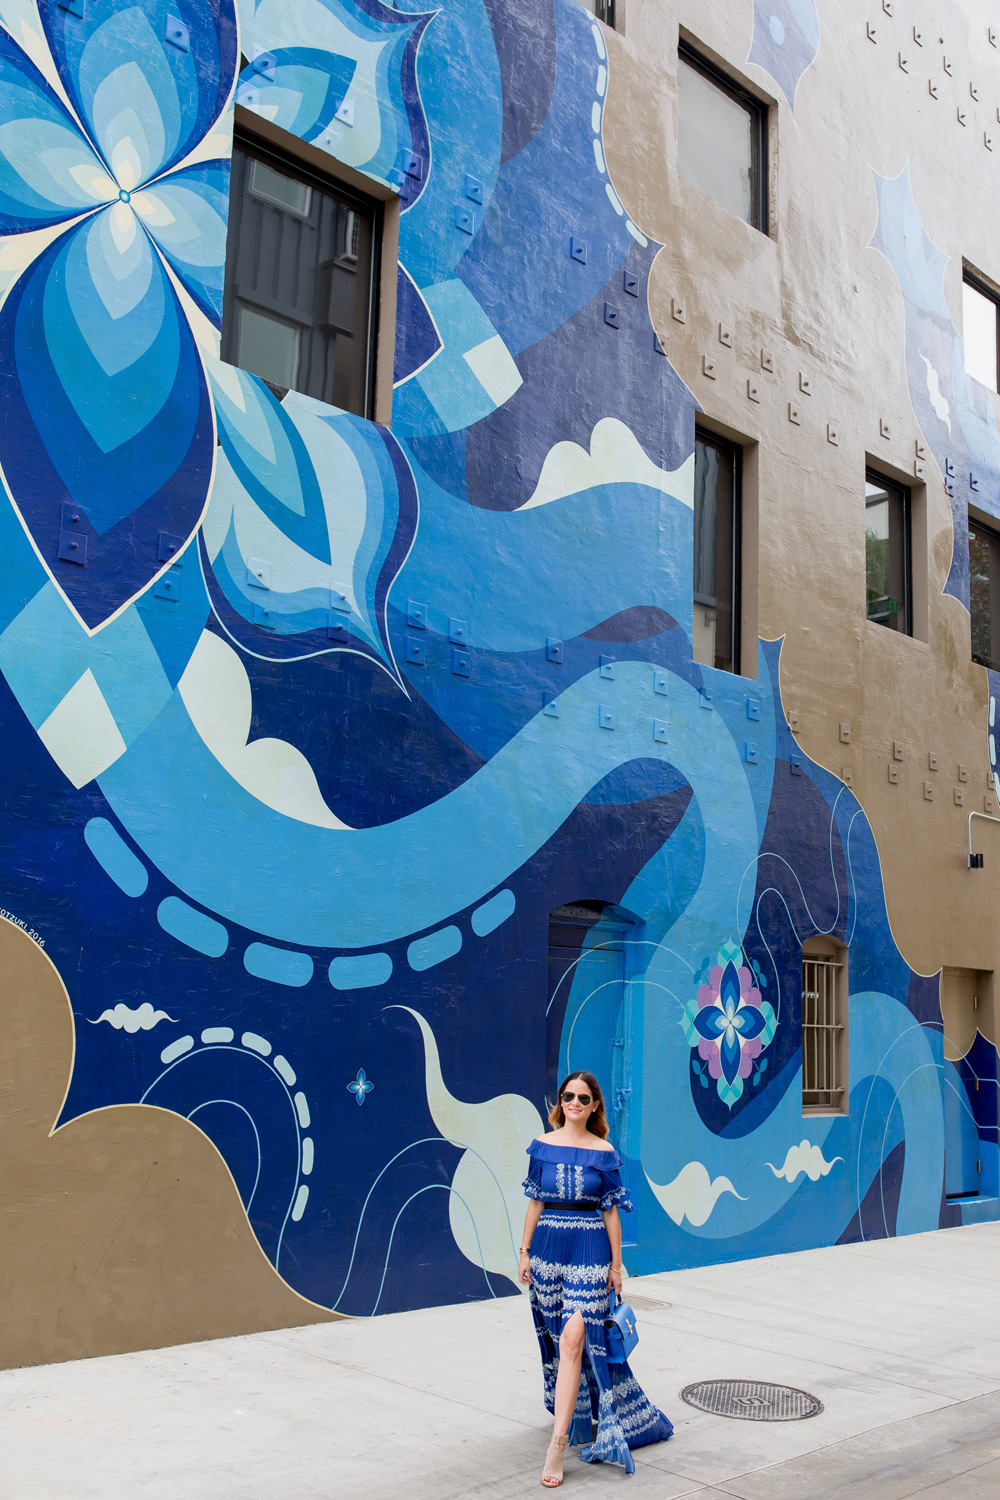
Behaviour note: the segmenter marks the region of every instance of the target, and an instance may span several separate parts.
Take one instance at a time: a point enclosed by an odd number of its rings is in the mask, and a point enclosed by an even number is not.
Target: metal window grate
[[[827,958],[804,958],[802,976],[803,1082],[803,1107],[835,1109],[839,1107],[845,1090],[845,1081],[841,1076],[841,1056],[840,1037],[844,1028],[840,1021],[837,994],[837,978],[843,964]]]

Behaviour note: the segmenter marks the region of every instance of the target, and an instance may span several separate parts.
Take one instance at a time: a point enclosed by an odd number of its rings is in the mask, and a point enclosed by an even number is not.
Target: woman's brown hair
[[[549,1123],[557,1130],[565,1124],[565,1117],[561,1101],[564,1088],[572,1081],[578,1080],[585,1084],[597,1106],[588,1117],[587,1129],[601,1139],[606,1139],[609,1133],[609,1127],[606,1118],[603,1096],[599,1085],[594,1075],[585,1071],[577,1071],[569,1074],[560,1084],[556,1102],[548,1115]]]

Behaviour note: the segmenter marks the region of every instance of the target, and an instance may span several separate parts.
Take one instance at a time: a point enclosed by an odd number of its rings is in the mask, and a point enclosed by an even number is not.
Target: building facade
[[[599,1075],[636,1209],[625,1221],[625,1266],[634,1274],[990,1219],[1000,1214],[994,991],[1000,874],[994,710],[1000,664],[1000,441],[997,434],[999,264],[990,208],[1000,166],[1000,50],[987,7],[814,6],[811,0],[615,0],[451,0],[426,11],[406,0],[0,0],[0,471],[0,713],[4,750],[0,875],[4,1033],[4,1364],[26,1363],[316,1320],[515,1294],[525,1155],[566,1070]]]

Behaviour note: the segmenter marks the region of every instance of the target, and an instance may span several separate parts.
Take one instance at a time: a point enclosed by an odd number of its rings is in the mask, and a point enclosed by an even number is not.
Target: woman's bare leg
[[[582,1313],[577,1309],[566,1323],[559,1341],[559,1361],[554,1399],[554,1435],[560,1435],[568,1432],[577,1403],[585,1338],[585,1329]]]

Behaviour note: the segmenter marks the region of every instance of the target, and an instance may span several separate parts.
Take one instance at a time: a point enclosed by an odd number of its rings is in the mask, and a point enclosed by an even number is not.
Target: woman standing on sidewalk
[[[590,1072],[572,1072],[563,1082],[548,1120],[554,1129],[527,1147],[531,1165],[523,1186],[529,1199],[518,1269],[519,1280],[530,1288],[531,1307],[542,1358],[546,1406],[555,1418],[541,1483],[550,1488],[563,1483],[563,1453],[567,1444],[587,1444],[579,1455],[586,1462],[614,1461],[635,1472],[630,1449],[670,1438],[673,1425],[645,1396],[626,1363],[609,1365],[604,1343],[604,1320],[608,1315],[612,1287],[620,1296],[622,1277],[620,1212],[633,1209],[621,1180],[619,1155],[606,1140],[608,1129],[600,1087]],[[596,1437],[592,1434],[592,1420],[598,1421]]]

